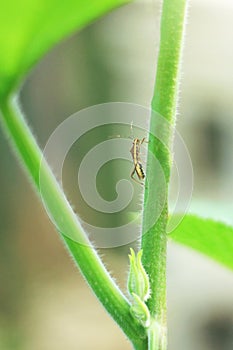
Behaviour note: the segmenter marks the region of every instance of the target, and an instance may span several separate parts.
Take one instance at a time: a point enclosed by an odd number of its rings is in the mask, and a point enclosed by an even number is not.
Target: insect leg
[[[140,140],[140,145],[144,143],[145,141],[145,143],[149,143],[148,139],[147,141],[146,138],[145,137]]]
[[[144,183],[141,182],[135,178],[134,179],[134,175],[136,171],[136,165],[135,165],[133,170],[131,174],[131,178],[137,183],[143,186],[144,186]]]

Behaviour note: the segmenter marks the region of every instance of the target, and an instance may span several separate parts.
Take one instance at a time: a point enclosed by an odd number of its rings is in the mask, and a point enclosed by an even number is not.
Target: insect
[[[134,168],[131,174],[131,178],[136,182],[142,185],[144,185],[145,184],[140,181],[144,180],[145,176],[145,175],[141,161],[139,156],[140,154],[140,148],[143,143],[144,142],[148,142],[144,139],[146,138],[138,139],[140,138],[134,138],[133,141],[133,145],[130,151],[131,154],[133,159],[134,167]],[[137,180],[134,176],[135,172],[136,173],[139,180]],[[131,124],[131,134],[132,132],[132,122]]]
[[[133,159],[134,167],[134,168],[131,174],[131,178],[136,182],[142,185],[145,185],[141,181],[145,179],[145,173],[139,156],[140,152],[140,148],[143,143],[149,141],[146,141],[146,138],[138,139],[140,138],[134,138],[133,135],[133,122],[131,122],[131,134],[130,138],[134,139],[133,140],[133,145],[130,151],[131,154]],[[134,176],[135,172],[136,173],[139,180],[137,180]],[[117,137],[122,137],[119,135],[115,135],[114,138]]]

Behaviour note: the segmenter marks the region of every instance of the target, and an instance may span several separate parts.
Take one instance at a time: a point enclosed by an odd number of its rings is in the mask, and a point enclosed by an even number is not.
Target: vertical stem
[[[171,155],[170,146],[172,139],[172,129],[169,125],[174,125],[176,114],[179,71],[182,44],[186,5],[186,0],[164,0],[162,8],[160,43],[154,93],[152,101],[152,110],[161,116],[166,119],[167,123],[161,126],[155,114],[151,114],[147,166],[147,181],[148,185],[145,190],[145,196],[143,218],[143,234],[142,238],[143,260],[143,264],[150,280],[151,296],[147,304],[154,322],[149,329],[148,333],[149,341],[149,350],[166,350],[166,258],[166,253],[167,239],[166,230],[168,215],[168,210],[167,191],[169,182],[171,165]],[[164,188],[159,189],[155,196],[149,196],[149,192],[153,190],[153,184],[159,181],[156,176],[156,172],[152,165],[150,154],[151,153],[156,157],[162,168],[164,176],[166,188],[166,197],[165,204],[162,200],[164,193]],[[159,208],[160,207],[160,216],[152,226],[147,226],[151,217],[151,213]],[[154,136],[156,131],[160,126],[163,137],[163,142]]]
[[[163,327],[154,320],[153,320],[148,330],[148,350],[155,350],[153,349],[166,350],[167,348],[167,343],[166,328]]]

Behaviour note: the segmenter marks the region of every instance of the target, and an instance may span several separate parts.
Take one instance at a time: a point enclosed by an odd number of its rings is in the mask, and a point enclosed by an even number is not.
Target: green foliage
[[[137,255],[135,255],[134,249],[130,248],[131,255],[129,255],[130,264],[130,268],[128,280],[128,290],[131,295],[134,293],[134,294],[138,295],[141,300],[145,301],[149,298],[150,288],[149,283],[149,279],[142,264],[141,260],[143,252],[142,250],[139,251]]]
[[[150,324],[150,314],[147,306],[145,302],[149,297],[149,292],[150,288],[149,283],[149,279],[142,264],[141,260],[143,252],[141,250],[135,255],[134,249],[130,248],[131,255],[129,255],[130,265],[130,269],[128,279],[128,291],[131,296],[132,301],[131,310],[132,315],[145,327],[148,327]]]
[[[186,215],[182,221],[179,225],[169,236],[171,240],[189,247],[213,259],[219,263],[224,265],[229,268],[233,270],[233,228],[223,223],[219,222],[209,219],[205,219],[192,215]]]
[[[9,94],[12,89],[34,64],[52,47],[69,34],[82,28],[90,23],[97,18],[116,7],[128,2],[130,0],[69,0],[65,1],[45,0],[10,0],[1,2],[0,21],[0,98]]]
[[[0,48],[1,52],[0,59],[0,109],[1,125],[8,136],[17,156],[22,162],[36,189],[40,191],[39,174],[43,174],[44,183],[47,190],[47,195],[45,200],[49,213],[66,245],[85,278],[107,310],[122,329],[138,350],[146,350],[146,334],[144,329],[132,316],[130,310],[130,304],[111,277],[96,252],[91,246],[78,220],[50,169],[46,162],[41,163],[42,153],[23,116],[11,94],[16,91],[19,82],[37,60],[49,49],[66,35],[88,24],[96,18],[117,6],[128,1],[122,0],[111,0],[73,1],[69,0],[64,3],[40,0],[35,1],[27,0],[18,1],[14,0],[1,4],[0,21]],[[79,237],[78,241],[84,244],[79,244],[69,239],[64,233],[73,231]]]
[[[167,240],[166,229],[168,217],[168,207],[166,202],[156,223],[147,230],[143,230],[142,246],[144,254],[140,251],[136,257],[132,249],[130,258],[131,266],[129,281],[129,289],[133,302],[129,302],[107,272],[96,251],[91,247],[77,218],[71,208],[46,161],[42,167],[47,194],[46,201],[47,209],[72,256],[96,295],[114,319],[123,330],[137,350],[166,350],[166,248]],[[34,138],[21,113],[9,97],[32,66],[53,46],[69,34],[83,27],[103,14],[120,5],[128,2],[128,0],[68,0],[64,3],[53,0],[10,0],[1,4],[0,19],[0,97],[3,127],[23,164],[35,187],[39,190],[39,173],[42,154]],[[161,24],[161,36],[158,63],[152,108],[173,125],[175,121],[177,98],[179,66],[181,52],[186,4],[186,0],[164,0]],[[189,215],[185,217],[181,223],[170,236],[171,239],[194,249],[233,269],[233,229],[224,224]],[[170,178],[171,154],[169,147],[172,138],[171,130],[163,130],[165,145],[150,135],[149,149],[159,161],[163,168],[167,186]],[[151,186],[146,186],[143,219],[143,228],[148,226],[149,218],[155,207],[163,205],[160,192],[156,198],[147,194]],[[157,179],[148,157],[147,170],[147,177],[149,185]],[[84,245],[78,244],[66,236],[66,232],[73,232]],[[157,121],[151,118],[150,127],[151,135],[158,126]],[[149,286],[150,281],[151,295],[147,302]],[[149,318],[151,326],[149,330],[145,330],[149,323]]]
[[[150,323],[150,314],[147,306],[145,303],[137,294],[133,293],[132,294],[132,299],[133,299],[131,308],[131,312],[133,316],[137,318],[140,323],[145,327],[149,327]]]

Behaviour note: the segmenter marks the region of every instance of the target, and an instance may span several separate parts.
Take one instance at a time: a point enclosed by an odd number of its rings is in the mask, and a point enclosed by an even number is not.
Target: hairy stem
[[[170,147],[172,139],[172,127],[175,123],[177,100],[179,69],[183,37],[183,33],[186,8],[186,0],[163,0],[159,52],[154,93],[152,101],[152,109],[155,113],[151,113],[147,168],[147,185],[145,191],[145,197],[143,217],[143,234],[142,238],[143,260],[143,264],[150,280],[151,296],[148,302],[148,307],[152,316],[156,323],[162,329],[166,328],[166,254],[167,238],[166,229],[168,217],[168,213],[167,190],[170,176],[171,162],[171,152]],[[155,196],[150,196],[150,192],[158,181],[156,170],[153,168],[150,155],[151,153],[157,158],[163,170],[165,185],[165,201],[162,200],[164,193],[164,186],[159,186]],[[157,343],[153,340],[157,329],[152,327],[149,333],[149,338],[151,341],[150,350],[161,350],[166,348],[166,341]],[[160,214],[152,225],[148,225],[152,214],[156,209]],[[152,135],[158,135],[158,127],[161,139]],[[165,123],[160,121],[165,119]]]
[[[128,301],[124,296],[107,271],[96,252],[88,240],[78,220],[60,187],[50,169],[46,161],[41,162],[42,158],[42,153],[35,140],[22,114],[19,110],[16,104],[10,99],[6,101],[1,101],[1,117],[3,128],[10,139],[17,155],[22,162],[27,173],[31,179],[38,192],[40,191],[40,176],[42,173],[44,185],[47,193],[45,200],[47,209],[51,218],[55,224],[58,231],[65,242],[68,249],[85,278],[96,295],[106,309],[133,343],[136,349],[141,350],[145,350],[146,338],[146,332],[130,314],[130,305]],[[72,240],[67,236],[77,237],[77,241]],[[81,244],[76,242],[82,242]]]
[[[159,324],[154,320],[152,320],[151,324],[148,330],[148,350],[166,350],[167,348],[167,343],[166,328],[165,328]]]

